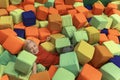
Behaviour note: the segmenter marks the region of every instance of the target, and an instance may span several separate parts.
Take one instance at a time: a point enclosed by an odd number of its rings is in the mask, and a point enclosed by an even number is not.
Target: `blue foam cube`
[[[89,10],[92,10],[92,6],[88,5],[84,6]]]
[[[114,57],[109,60],[109,61],[113,63],[120,68],[120,56],[115,55]]]
[[[36,24],[36,17],[33,11],[25,11],[27,12],[23,12],[22,15],[23,24],[26,26],[31,26]]]
[[[25,30],[21,29],[14,29],[14,31],[18,34],[16,35],[22,38],[25,38]]]
[[[108,29],[104,29],[106,28],[102,29],[100,33],[104,33],[104,34],[108,35]]]

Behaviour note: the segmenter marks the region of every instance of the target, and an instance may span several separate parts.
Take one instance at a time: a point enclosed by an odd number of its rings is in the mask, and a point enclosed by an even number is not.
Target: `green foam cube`
[[[0,56],[0,64],[5,65],[9,64],[7,63],[11,61],[14,62],[15,62],[16,58],[16,56],[15,55],[11,55],[6,49]]]
[[[24,50],[23,50],[18,54],[15,64],[15,70],[16,70],[24,74],[28,74],[31,70],[36,59],[36,56],[31,53]],[[23,68],[23,66],[24,66],[24,67]]]
[[[103,45],[106,46],[109,51],[114,55],[120,55],[120,47],[117,45],[119,44],[117,44],[113,41],[110,40],[110,41],[103,42]]]
[[[82,30],[79,31],[75,32],[74,32],[72,40],[72,43],[75,44],[79,42],[81,41],[79,40],[83,40],[88,41],[88,36],[86,31]]]
[[[79,63],[75,52],[66,52],[68,53],[61,54],[60,57],[60,67],[62,67],[70,71],[75,75],[77,76],[79,72]]]
[[[29,80],[30,74],[31,76],[32,71],[30,72],[26,75],[19,73],[18,79],[19,78],[21,80]]]
[[[60,79],[65,80],[75,80],[75,75],[69,71],[63,68],[58,68],[58,69],[52,79],[53,80],[62,80]]]
[[[16,69],[14,69],[15,63],[13,62],[9,62],[5,68],[4,73],[5,74],[6,74],[13,77],[18,78],[18,72],[14,70]]]
[[[117,28],[120,27],[120,16],[118,14],[114,14],[109,17],[113,19],[112,26],[113,28]]]
[[[84,6],[83,2],[75,2],[73,6],[75,7],[75,8],[80,6]]]
[[[63,38],[56,39],[55,44],[56,49],[58,53],[60,53],[62,48],[66,47],[71,45],[69,38],[65,38],[67,37]]]
[[[72,16],[69,14],[70,15],[66,15],[62,16],[62,26],[64,27],[68,26],[72,26],[73,24],[72,20]]]
[[[21,0],[10,0],[11,3],[15,5],[18,4],[19,4],[23,1]]]
[[[55,0],[49,0],[44,4],[46,8],[47,6],[49,8],[50,7],[54,7],[54,4]]]
[[[2,77],[4,73],[5,67],[7,66],[1,65],[0,66],[0,77]]]
[[[75,26],[66,26],[68,27],[63,27],[62,34],[63,34],[67,37],[72,38],[74,33],[75,31],[76,33],[76,29]]]
[[[38,2],[34,2],[34,7],[37,8],[40,6],[44,6],[45,5]]]
[[[48,21],[39,21],[39,24],[41,28],[43,27],[47,27],[48,25]]]
[[[41,64],[37,64],[37,72],[45,71],[46,68]]]
[[[0,55],[3,53],[4,49],[1,44],[0,46]]]
[[[95,17],[94,15],[90,21],[90,24],[98,29],[100,29],[100,30],[105,28],[108,23],[107,19],[105,18],[101,15],[95,15]]]
[[[12,11],[11,10],[10,14],[13,18],[13,20],[15,24],[18,23],[22,22],[22,13],[25,12],[21,9],[16,9]]]
[[[115,65],[116,64],[110,63],[108,63],[104,65],[100,68],[101,73],[102,71],[103,76],[102,80],[120,80],[120,68]]]

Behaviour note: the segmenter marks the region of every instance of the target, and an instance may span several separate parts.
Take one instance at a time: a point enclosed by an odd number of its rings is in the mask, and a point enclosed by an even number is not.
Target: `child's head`
[[[39,51],[37,44],[33,41],[28,39],[27,41],[26,39],[23,49],[25,50],[32,53],[33,54],[37,54]]]

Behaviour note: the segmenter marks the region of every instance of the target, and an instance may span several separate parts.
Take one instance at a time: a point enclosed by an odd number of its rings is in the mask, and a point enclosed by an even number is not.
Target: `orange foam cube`
[[[39,32],[39,38],[41,41],[42,42],[46,41],[47,39],[50,35],[51,34],[49,30],[47,29],[49,28],[40,28],[38,32]]]
[[[74,4],[75,0],[65,0],[65,4],[72,5]]]
[[[58,10],[52,7],[50,7],[49,10],[49,14],[58,14]]]
[[[0,9],[0,16],[4,16],[8,15],[8,13],[6,9]]]
[[[101,15],[103,13],[104,9],[104,5],[99,3],[94,3],[92,11],[94,15]]]
[[[48,71],[50,76],[50,79],[52,80],[53,77],[58,68],[54,65],[51,65]]]
[[[24,0],[24,4],[34,4],[35,0]]]
[[[8,75],[6,75],[2,76],[2,78],[0,80],[9,80],[9,79]]]
[[[64,5],[64,0],[55,0],[55,6],[58,5]]]
[[[79,14],[75,14],[75,16],[73,18],[73,23],[77,29],[82,27],[86,24],[87,20],[84,14],[82,13],[77,13]]]
[[[67,9],[65,5],[57,5],[55,6],[61,16],[62,15],[67,14]]]
[[[87,15],[87,18],[89,18],[93,17],[92,9],[91,11],[90,9]]]
[[[102,76],[102,73],[90,65],[89,64],[85,64],[82,69],[77,79],[78,80],[101,80]]]
[[[99,68],[107,62],[109,61],[109,59],[113,57],[113,55],[105,46],[101,45],[95,45],[95,50],[93,58],[90,63],[92,64],[92,66],[96,67],[94,68]]]
[[[27,37],[27,39],[33,40],[38,46],[40,44],[40,40],[38,38],[32,37]]]
[[[14,29],[25,29],[25,27],[23,23],[24,22],[19,23],[14,25]]]
[[[120,34],[118,30],[114,29],[109,29],[108,32],[109,35],[119,36]]]
[[[7,7],[7,11],[10,12],[18,8],[14,5],[11,5]]]
[[[6,29],[0,30],[2,31],[9,36],[11,35],[12,36],[17,36],[17,33],[12,30],[13,29],[8,28]]]
[[[33,74],[31,75],[29,80],[50,80],[49,74],[48,71],[42,71],[44,72],[40,72],[36,74]]]
[[[119,44],[119,40],[117,36],[112,35],[108,35],[108,39],[111,40],[112,40],[116,43]]]
[[[35,14],[36,12],[36,10],[34,6],[35,5],[29,4],[25,5],[24,6],[24,10],[26,11],[30,11],[30,10],[34,12]]]
[[[73,5],[65,5],[67,10],[69,10],[73,9]]]
[[[105,14],[107,14],[113,9],[117,9],[118,8],[116,4],[109,3],[105,9]]]
[[[45,6],[41,6],[39,7],[38,7],[36,16],[38,20],[46,20],[48,15],[48,8],[44,7]]]
[[[34,26],[30,27],[26,27],[25,30],[25,34],[26,38],[29,37],[34,37],[38,38],[39,34],[38,33],[38,28]]]
[[[77,7],[75,9],[80,13],[82,13],[87,17],[89,10],[86,8],[82,6]]]
[[[12,54],[18,54],[19,52],[19,50],[20,52],[24,44],[24,42],[18,38],[14,36],[9,36],[2,45],[2,46]]]
[[[101,35],[100,33],[99,43],[102,44],[104,42],[109,40],[106,35],[107,34],[102,33]]]
[[[108,16],[111,16],[113,14],[118,14],[120,17],[120,11],[116,9],[111,9],[109,13],[108,12]]]
[[[4,32],[1,30],[0,31],[0,44],[3,44],[6,39],[7,39],[8,35]]]
[[[68,14],[71,14],[72,18],[77,12],[77,10],[75,9],[71,9],[73,10],[68,10]]]

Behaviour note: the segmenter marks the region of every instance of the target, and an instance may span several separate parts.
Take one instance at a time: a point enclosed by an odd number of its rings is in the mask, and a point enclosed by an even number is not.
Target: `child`
[[[37,56],[36,64],[37,63],[39,63],[45,66],[45,67],[49,67],[50,65],[54,65],[59,63],[59,55],[56,53],[52,53],[48,52],[41,47],[43,46],[38,46],[34,41],[30,40],[26,40],[23,48],[25,50],[32,53],[33,54]],[[35,63],[33,69],[37,69],[34,67],[36,66]],[[36,73],[35,70],[34,73]]]

